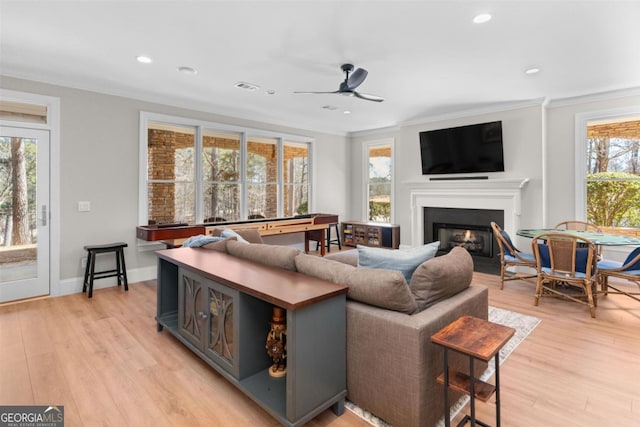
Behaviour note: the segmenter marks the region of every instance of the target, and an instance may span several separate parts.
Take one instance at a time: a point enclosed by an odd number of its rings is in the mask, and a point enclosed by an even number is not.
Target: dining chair
[[[597,258],[595,246],[592,242],[582,237],[560,232],[546,232],[534,237],[532,241],[532,247],[536,261],[537,281],[534,305],[538,306],[541,297],[560,297],[589,306],[591,318],[595,318],[595,309],[597,305],[596,279],[597,271]]]
[[[624,262],[621,263],[605,259],[598,262],[598,281],[601,287],[601,293],[605,295],[610,294],[622,294],[639,301],[640,291],[640,247],[637,247],[628,255]],[[620,289],[617,284],[612,286],[609,280],[610,276],[611,277],[627,280],[638,286],[639,292],[631,292]],[[609,288],[615,291],[609,291]]]
[[[534,256],[530,253],[523,253],[514,246],[510,237],[506,231],[502,230],[500,226],[494,222],[491,222],[491,226],[500,251],[501,277],[501,282],[500,289],[503,289],[505,281],[535,278],[536,274],[523,275],[516,272],[514,276],[505,278],[506,269],[509,267],[525,267],[535,269],[536,265]]]
[[[603,231],[599,227],[594,224],[583,221],[572,220],[568,221],[564,221],[557,224],[553,229],[560,230],[573,230],[580,231],[599,232]]]
[[[572,230],[579,231],[598,232],[596,233],[602,232],[601,228],[594,224],[588,222],[575,220],[561,222],[554,227],[557,230]],[[597,256],[601,259],[602,257],[602,253],[603,249],[601,245],[596,245]]]

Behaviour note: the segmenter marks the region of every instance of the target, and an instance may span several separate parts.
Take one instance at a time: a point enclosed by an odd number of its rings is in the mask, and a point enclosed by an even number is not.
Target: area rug
[[[537,326],[541,320],[535,317],[524,315],[519,313],[490,306],[488,314],[489,321],[511,327],[516,329],[514,336],[507,342],[500,352],[500,365],[502,365],[507,358],[518,346]],[[346,400],[345,407],[372,425],[378,427],[391,427],[391,425],[369,413],[369,412]],[[456,403],[451,406],[451,418],[454,418],[465,406],[469,400],[469,396],[462,396]],[[490,363],[489,366],[479,378],[486,381],[494,373],[495,367],[494,363]],[[439,427],[444,426],[444,419],[441,419],[437,425]]]

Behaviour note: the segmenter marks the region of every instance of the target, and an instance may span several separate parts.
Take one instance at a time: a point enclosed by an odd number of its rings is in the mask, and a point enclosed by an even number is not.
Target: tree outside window
[[[587,159],[587,221],[602,227],[624,229],[640,227],[640,120],[629,120],[616,122],[588,124],[587,131],[588,140]]]
[[[368,220],[387,223],[391,222],[391,212],[392,166],[391,149],[391,145],[376,145],[369,147],[368,152],[369,165],[368,180]]]

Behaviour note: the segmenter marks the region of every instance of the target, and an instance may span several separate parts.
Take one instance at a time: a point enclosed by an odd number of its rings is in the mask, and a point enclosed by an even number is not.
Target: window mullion
[[[194,179],[195,189],[195,217],[196,223],[202,223],[204,218],[203,211],[203,202],[204,204],[203,195],[203,158],[202,154],[203,140],[203,131],[201,126],[196,126],[195,131],[194,151],[195,173]]]
[[[248,151],[247,133],[242,131],[241,136],[240,164],[240,192],[241,196],[240,203],[240,219],[248,219],[248,212],[247,208],[248,204],[248,196],[247,173],[247,169],[246,164],[248,157],[247,149]]]
[[[277,138],[277,181],[276,185],[277,189],[277,214],[279,218],[284,216],[284,173],[283,169],[284,149],[284,145],[283,138]]]

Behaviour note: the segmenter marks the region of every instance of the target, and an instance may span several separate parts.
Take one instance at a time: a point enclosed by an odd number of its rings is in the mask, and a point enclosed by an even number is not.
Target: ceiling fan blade
[[[358,68],[350,75],[346,82],[346,86],[349,90],[353,90],[362,84],[366,78],[368,74],[367,70],[362,68]]]
[[[340,92],[338,91],[329,91],[325,92],[323,91],[319,92],[301,91],[295,91],[292,93],[299,94],[336,94]]]
[[[379,102],[383,102],[384,98],[374,95],[359,93],[353,90],[353,94],[358,98],[370,101]]]

